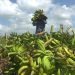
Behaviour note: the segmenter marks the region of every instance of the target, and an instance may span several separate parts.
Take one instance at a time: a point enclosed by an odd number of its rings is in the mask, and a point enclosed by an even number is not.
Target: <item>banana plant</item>
[[[38,50],[35,50],[34,53],[35,54],[34,57],[37,57],[37,62],[40,68],[41,68],[45,71],[43,72],[47,74],[47,75],[52,73],[54,69],[55,65],[54,64],[54,58],[53,60],[54,56],[53,54],[50,50],[46,50],[45,45],[44,47],[44,42],[42,40],[38,39],[37,42],[38,46]]]

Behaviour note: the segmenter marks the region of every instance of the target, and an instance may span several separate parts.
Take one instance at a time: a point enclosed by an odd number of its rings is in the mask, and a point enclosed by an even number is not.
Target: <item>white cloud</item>
[[[72,16],[75,16],[75,6],[68,7],[65,5],[62,6],[55,4],[52,3],[52,0],[17,0],[17,3],[13,4],[15,3],[10,2],[10,0],[0,0],[0,15],[6,17],[10,22],[11,20],[11,25],[9,26],[4,25],[0,25],[0,31],[5,32],[12,32],[10,31],[20,32],[18,33],[29,31],[33,33],[34,31],[35,33],[35,26],[32,26],[31,18],[33,14],[36,9],[43,9],[48,18],[46,27],[46,31],[48,31],[49,33],[50,29],[50,25],[54,24],[56,28],[60,25],[58,24],[64,24],[64,26],[67,25],[72,25]]]
[[[13,22],[15,23],[17,28],[15,28],[15,31],[19,32],[20,30],[20,32],[23,31],[29,31],[33,33],[34,32],[35,34],[35,28],[32,24],[31,19],[33,14],[35,10],[41,8],[45,10],[46,11],[48,11],[50,7],[49,7],[51,3],[51,0],[42,0],[40,3],[40,0],[35,1],[37,0],[17,0],[17,3],[21,11],[19,15],[18,13],[18,16],[17,16],[15,21]],[[35,2],[35,6],[34,4]],[[45,5],[46,5],[46,6],[45,7]]]
[[[66,5],[61,6],[59,5],[55,5],[55,6],[50,13],[51,18],[58,24],[71,25],[72,25],[72,22],[71,22],[73,14],[72,12],[74,11],[71,7],[67,7]]]
[[[10,29],[11,28],[5,25],[0,24],[0,32],[3,33],[9,33]]]
[[[18,5],[16,4],[14,4],[8,0],[0,0],[0,15],[3,16],[13,16],[17,14],[19,10],[18,7]]]
[[[37,9],[41,9],[40,8],[45,10],[46,12],[48,10],[49,6],[53,5],[52,4],[52,0],[40,0],[42,1],[38,0],[17,0],[17,2],[20,8],[24,10],[28,10],[30,13],[31,9],[32,11]]]
[[[2,30],[2,25],[0,23],[0,30]]]
[[[58,9],[57,7],[56,14],[57,16],[63,19],[67,19],[71,18],[71,14],[72,16],[71,11],[69,7],[66,7],[66,5],[63,6],[61,8],[61,5]]]

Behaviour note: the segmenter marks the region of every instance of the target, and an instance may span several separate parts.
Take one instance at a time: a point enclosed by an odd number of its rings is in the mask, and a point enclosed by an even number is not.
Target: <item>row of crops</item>
[[[20,35],[16,33],[13,33],[8,36],[7,35],[3,36],[0,36],[0,75],[75,75],[75,35],[73,31],[70,34],[69,32],[69,28],[68,28],[64,31],[62,27],[60,27],[60,29],[56,32],[53,31],[53,26],[51,26],[51,30],[50,33],[44,33],[42,36],[41,34],[37,35],[32,34],[28,33],[25,33]]]

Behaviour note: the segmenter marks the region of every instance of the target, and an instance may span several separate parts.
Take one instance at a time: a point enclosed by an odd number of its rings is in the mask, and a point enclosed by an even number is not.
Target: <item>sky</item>
[[[53,25],[54,25],[56,31],[58,29],[60,24],[63,24],[65,28],[70,27],[70,25],[73,29],[74,31],[75,29],[75,20],[74,22],[75,18],[75,0],[0,0],[0,34],[15,32],[20,33],[28,32],[35,33],[36,27],[32,25],[31,19],[35,11],[39,9],[43,9],[44,10],[44,14],[48,17],[47,22],[45,29],[46,32],[49,32],[50,30],[50,26]]]

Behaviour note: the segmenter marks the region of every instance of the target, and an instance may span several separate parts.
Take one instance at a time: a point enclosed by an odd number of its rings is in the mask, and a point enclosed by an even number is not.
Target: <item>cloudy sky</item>
[[[28,32],[35,33],[35,31],[36,27],[32,25],[31,19],[35,10],[39,9],[43,9],[45,14],[46,14],[48,18],[46,26],[46,31],[49,32],[50,30],[50,26],[53,25],[55,25],[53,26],[57,29],[61,23],[62,25],[63,23],[64,27],[68,26],[72,26],[74,30],[75,28],[75,20],[74,22],[75,18],[75,0],[0,0],[0,32],[1,34],[13,32],[19,32],[17,33]]]

